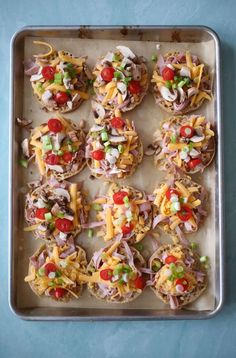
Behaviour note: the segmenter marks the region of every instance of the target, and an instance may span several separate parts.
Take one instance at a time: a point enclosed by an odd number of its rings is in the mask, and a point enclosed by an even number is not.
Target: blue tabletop
[[[0,279],[1,284],[0,297],[0,357],[77,357],[158,357],[232,357],[236,357],[236,292],[235,275],[236,265],[235,214],[236,187],[235,183],[236,163],[234,159],[236,151],[236,115],[235,110],[236,76],[235,69],[236,47],[236,2],[232,0],[223,1],[217,0],[188,0],[168,1],[164,0],[154,1],[150,0],[134,1],[92,0],[80,1],[72,0],[68,2],[60,0],[38,1],[23,0],[19,1],[12,0],[6,1],[1,0],[0,5],[0,60],[1,64],[0,99],[1,118],[0,131],[3,135],[0,145],[1,158],[0,163],[1,182],[0,218],[1,222]],[[133,24],[142,25],[204,25],[212,27],[220,36],[222,43],[223,71],[223,99],[224,103],[223,118],[225,141],[224,153],[225,167],[225,194],[226,228],[225,238],[226,250],[226,298],[223,310],[213,319],[205,321],[177,321],[137,322],[92,322],[88,323],[70,322],[31,322],[23,321],[13,315],[9,308],[7,295],[8,255],[8,234],[7,230],[8,214],[8,201],[7,197],[8,183],[8,130],[9,120],[8,116],[9,98],[9,46],[11,37],[15,31],[26,25],[80,25],[78,24],[105,25]]]

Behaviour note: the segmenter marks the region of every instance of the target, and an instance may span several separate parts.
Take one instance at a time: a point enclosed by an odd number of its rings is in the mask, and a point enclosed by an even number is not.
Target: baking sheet
[[[24,281],[28,268],[28,259],[41,244],[41,240],[35,240],[31,234],[22,232],[25,225],[23,214],[24,196],[26,189],[25,183],[38,177],[36,169],[32,164],[28,170],[19,168],[18,187],[19,211],[18,228],[15,228],[14,237],[17,242],[18,248],[16,287],[17,297],[17,307],[22,308],[52,307],[95,308],[105,309],[110,308],[159,310],[168,308],[155,295],[148,287],[139,298],[128,304],[108,304],[91,297],[85,289],[82,297],[65,304],[52,301],[46,298],[38,298]],[[199,243],[201,254],[209,256],[211,267],[209,274],[209,285],[206,292],[194,303],[188,306],[188,310],[213,310],[215,306],[215,250],[218,240],[215,219],[215,163],[201,175],[192,177],[205,186],[210,192],[210,202],[209,215],[198,232],[188,236],[191,240]],[[156,42],[148,41],[137,41],[66,38],[37,38],[37,40],[47,41],[58,49],[66,50],[76,55],[88,55],[88,64],[92,69],[97,58],[121,44],[128,46],[138,55],[143,55],[147,58],[150,75],[151,75],[153,65],[150,60],[151,56],[156,53]],[[138,107],[124,116],[134,121],[145,148],[153,140],[152,134],[159,126],[160,121],[169,116],[155,105],[153,96],[149,93]],[[153,157],[145,157],[134,175],[123,182],[151,193],[157,184],[165,177],[166,173],[160,171],[153,166]],[[215,66],[215,44],[213,38],[212,41],[196,43],[161,43],[159,54],[171,51],[181,51],[190,50],[193,54],[197,54],[214,72]],[[24,77],[23,117],[34,120],[32,125],[36,126],[49,119],[52,115],[41,110],[37,101],[34,97],[28,77]],[[82,173],[70,179],[71,182],[85,180],[84,188],[88,190],[91,200],[96,194],[106,191],[108,186],[100,180],[89,180],[90,171],[86,168]],[[93,123],[93,118],[90,100],[83,103],[79,109],[64,116],[70,118],[76,122],[83,119],[87,122],[87,130]],[[89,260],[95,250],[104,245],[102,240],[95,238],[88,238],[85,230],[78,238],[78,243],[85,248]],[[194,114],[204,114],[213,124],[215,119],[215,109],[214,100],[205,104]],[[24,58],[26,59],[40,52],[40,48],[33,44],[34,37],[26,37],[25,42]],[[146,255],[150,256],[152,252],[151,238],[149,234],[143,241]],[[163,242],[171,242],[167,237],[161,234],[159,239]],[[25,137],[26,133],[20,133],[21,139]]]

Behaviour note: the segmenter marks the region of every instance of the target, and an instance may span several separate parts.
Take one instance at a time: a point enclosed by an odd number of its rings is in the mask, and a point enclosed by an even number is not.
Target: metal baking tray
[[[224,282],[223,271],[223,238],[224,224],[222,184],[223,180],[223,160],[222,156],[223,138],[221,116],[220,42],[216,33],[207,27],[197,26],[148,26],[136,27],[130,26],[124,27],[120,26],[108,27],[72,26],[68,27],[31,27],[23,28],[14,35],[11,42],[10,73],[10,130],[9,134],[10,152],[9,231],[9,304],[13,312],[21,318],[31,320],[135,320],[176,319],[201,319],[213,317],[221,308],[223,303]],[[95,63],[96,57],[106,49],[114,48],[117,42],[127,43],[139,54],[150,58],[151,52],[155,52],[157,43],[166,50],[177,49],[189,49],[205,59],[210,64],[214,80],[213,85],[214,99],[210,104],[206,104],[196,113],[202,113],[210,117],[216,129],[217,145],[217,151],[215,161],[211,169],[205,171],[203,175],[195,179],[206,184],[210,192],[211,212],[198,236],[200,247],[204,248],[211,257],[211,269],[208,292],[200,299],[198,303],[180,311],[172,311],[158,301],[151,291],[145,290],[141,297],[132,303],[123,305],[119,304],[112,305],[101,303],[92,298],[85,292],[82,299],[68,304],[52,303],[35,297],[22,278],[27,274],[28,264],[28,258],[41,243],[25,235],[23,231],[24,222],[23,213],[23,199],[27,180],[35,175],[32,170],[26,175],[18,165],[19,152],[20,148],[19,144],[22,137],[21,131],[16,125],[15,117],[31,116],[36,126],[35,118],[40,122],[50,117],[45,112],[41,111],[29,88],[28,79],[24,78],[23,63],[25,56],[32,52],[30,47],[35,39],[48,40],[62,49],[81,54],[80,49],[87,50],[89,58],[93,56],[91,66]],[[152,95],[148,94],[146,102],[126,116],[132,119],[136,116],[138,129],[143,136],[144,144],[150,142],[152,138],[144,139],[148,130],[152,131],[154,127],[143,125],[141,120],[146,107],[146,119],[151,116],[156,118],[156,127],[165,114],[155,106]],[[75,120],[79,117],[90,117],[90,125],[92,120],[92,114],[88,103],[83,105],[78,110],[66,116]],[[86,247],[85,238],[78,242],[90,252],[97,247]],[[144,174],[147,170],[142,170],[142,163],[137,176],[147,179]],[[153,189],[150,184],[153,179],[150,175],[158,175],[150,174],[145,188]],[[135,179],[127,183],[136,184]],[[86,179],[88,171],[81,178]]]

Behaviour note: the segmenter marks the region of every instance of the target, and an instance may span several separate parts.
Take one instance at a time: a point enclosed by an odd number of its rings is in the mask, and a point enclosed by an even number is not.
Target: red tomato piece
[[[54,100],[58,103],[56,104],[61,104],[61,105],[65,104],[69,99],[69,95],[68,97],[67,93],[63,92],[57,92],[55,96],[54,95]]]
[[[72,161],[73,155],[71,152],[65,152],[62,157],[65,162],[68,163]]]
[[[99,161],[104,159],[105,157],[105,152],[102,150],[97,150],[93,151],[91,155],[93,156],[91,157],[95,160],[98,160]]]
[[[180,278],[175,281],[176,286],[177,285],[181,285],[183,287],[183,291],[186,291],[187,290],[189,285],[188,280],[184,277],[182,278]]]
[[[105,67],[101,72],[101,76],[104,81],[108,82],[112,81],[112,80],[114,76],[115,69],[112,67]]]
[[[202,160],[200,158],[197,158],[190,160],[188,163],[189,170],[190,169],[192,170],[195,169],[195,167],[202,163]]]
[[[54,289],[53,292],[53,296],[58,299],[64,296],[65,296],[65,295],[67,292],[68,291],[63,288],[59,287],[58,287]]]
[[[144,279],[143,276],[138,276],[134,281],[135,288],[143,290],[145,286],[145,284],[146,284]]]
[[[50,120],[49,118],[48,124],[49,130],[54,133],[58,133],[62,131],[63,127],[62,123],[60,122],[61,121],[55,118],[51,118]]]
[[[73,227],[73,222],[65,218],[60,218],[55,221],[55,225],[58,230],[62,232],[68,232],[72,231]]]
[[[50,165],[57,165],[59,162],[59,156],[58,156],[54,154],[48,154],[45,159],[45,162]]]
[[[115,204],[120,205],[124,204],[124,198],[128,196],[128,193],[124,191],[119,191],[114,194],[113,195],[113,200]]]
[[[175,195],[179,196],[179,192],[175,189],[173,188],[169,188],[166,192],[166,194],[165,194],[168,200],[170,200],[172,195],[174,194]]]
[[[142,88],[141,89],[140,82],[138,81],[133,80],[131,81],[130,81],[128,85],[128,89],[131,94],[138,94],[140,93]]]
[[[165,260],[165,264],[175,263],[177,260],[178,259],[174,256],[172,255],[168,255],[170,256],[167,256]]]
[[[37,208],[35,215],[36,218],[41,220],[45,220],[45,214],[49,212],[50,211],[46,208]]]
[[[57,270],[57,268],[55,264],[53,263],[47,263],[44,267],[45,271],[45,275],[48,276],[50,272],[56,272]]]
[[[122,118],[118,117],[113,117],[115,118],[112,118],[111,122],[111,126],[114,128],[121,129],[125,124],[124,120]]]
[[[52,80],[54,79],[55,69],[51,66],[45,66],[44,68],[43,66],[42,72],[41,72],[44,78],[48,80]]]
[[[162,72],[162,76],[165,81],[172,80],[173,80],[175,75],[175,71],[170,68],[168,66],[164,67],[164,68]]]
[[[129,224],[124,225],[122,228],[121,227],[123,235],[127,235],[127,234],[131,233],[134,227],[135,226],[131,223]]]
[[[177,214],[180,220],[184,222],[189,220],[192,216],[192,210],[187,206],[186,205],[182,205],[181,208],[181,210],[177,212]]]
[[[110,269],[103,269],[105,270],[101,270],[100,273],[100,277],[104,280],[111,280],[113,273],[114,272]]]
[[[185,138],[191,138],[194,134],[194,128],[192,126],[186,125],[187,126],[182,126],[180,129],[180,135]]]

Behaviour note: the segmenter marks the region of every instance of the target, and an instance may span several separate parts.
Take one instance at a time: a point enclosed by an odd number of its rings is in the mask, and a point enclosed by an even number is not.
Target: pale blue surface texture
[[[60,0],[22,1],[0,0],[0,58],[1,64],[0,99],[1,117],[0,132],[2,136],[0,142],[1,159],[0,163],[1,183],[0,217],[1,221],[0,280],[1,284],[0,295],[0,358],[25,357],[45,357],[84,357],[108,358],[113,357],[161,357],[166,358],[179,357],[183,358],[200,357],[236,357],[236,285],[235,281],[236,259],[235,221],[236,209],[235,201],[236,197],[235,175],[236,171],[235,155],[236,151],[236,118],[235,107],[236,99],[235,90],[236,76],[235,72],[236,62],[236,2],[232,0],[219,1],[215,0],[202,1],[198,0],[158,1],[145,0],[139,1],[110,0],[92,1]],[[28,322],[22,321],[14,316],[8,307],[7,288],[8,234],[7,230],[8,146],[7,134],[8,136],[9,47],[10,39],[15,31],[26,25],[80,25],[78,24],[105,25],[133,24],[142,25],[204,25],[212,27],[220,36],[222,43],[223,71],[223,91],[224,109],[223,116],[225,140],[225,170],[226,232],[225,238],[226,248],[226,300],[224,308],[220,314],[210,321],[192,321],[122,322],[66,323]]]

